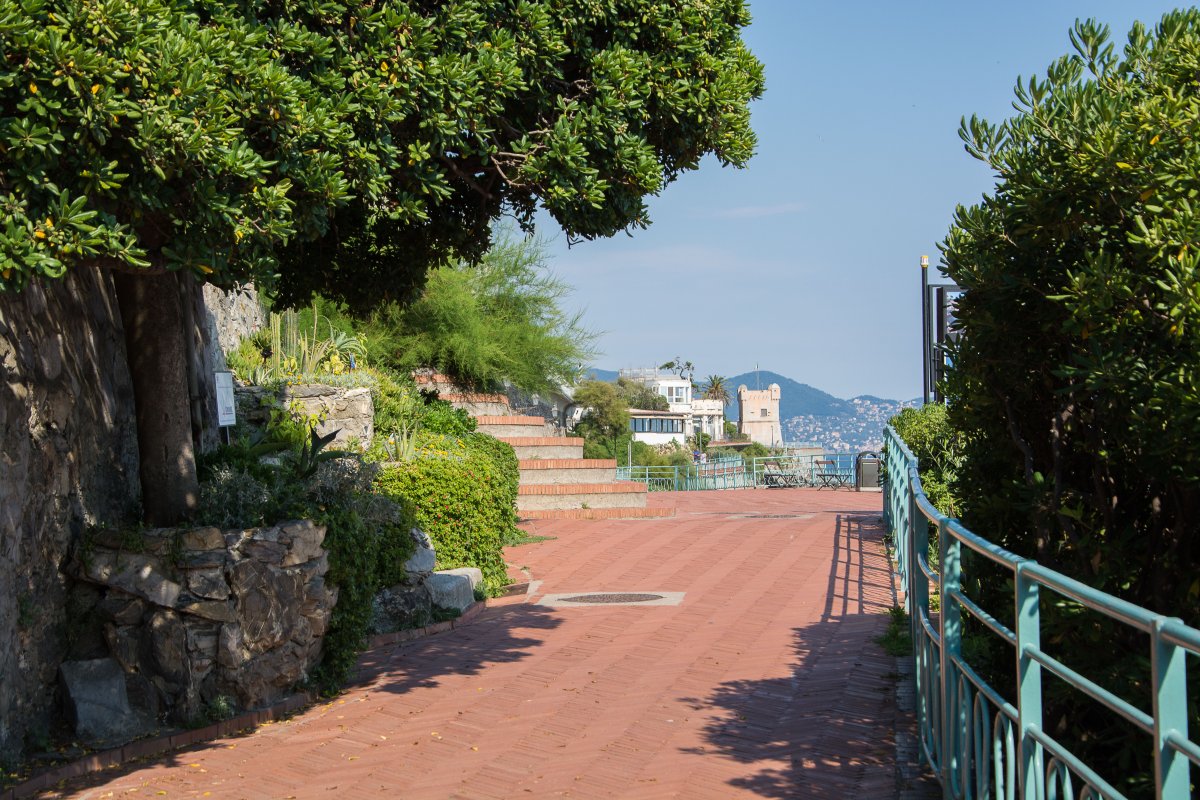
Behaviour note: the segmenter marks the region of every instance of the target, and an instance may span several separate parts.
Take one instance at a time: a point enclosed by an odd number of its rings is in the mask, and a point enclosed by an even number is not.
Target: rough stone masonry
[[[81,583],[75,592],[83,629],[96,639],[76,642],[73,654],[82,662],[112,655],[124,672],[131,707],[151,718],[168,718],[179,724],[202,717],[208,707],[227,699],[243,709],[257,707],[285,697],[319,660],[321,642],[336,600],[336,591],[324,583],[329,561],[322,546],[325,528],[303,519],[263,528],[224,531],[214,528],[151,530],[133,542],[128,534],[101,532],[90,538],[71,570]]]

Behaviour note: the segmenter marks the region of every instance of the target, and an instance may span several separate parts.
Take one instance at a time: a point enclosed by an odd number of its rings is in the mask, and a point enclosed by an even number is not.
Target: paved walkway
[[[555,539],[510,549],[507,559],[542,582],[534,595],[488,609],[475,623],[445,634],[369,652],[363,659],[358,683],[337,700],[243,737],[213,742],[132,768],[110,771],[45,797],[428,798],[890,798],[897,796],[894,733],[894,662],[873,643],[895,598],[881,544],[880,495],[803,488],[654,495],[651,502],[677,505],[673,520],[538,521],[529,530]],[[678,605],[565,607],[538,602],[549,595],[584,592],[684,593]]]

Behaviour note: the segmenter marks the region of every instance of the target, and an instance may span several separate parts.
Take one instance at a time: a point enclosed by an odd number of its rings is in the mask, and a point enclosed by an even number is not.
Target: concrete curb
[[[48,769],[19,784],[0,790],[0,800],[17,800],[32,797],[51,788],[58,783],[205,742],[211,741],[254,730],[260,725],[289,717],[315,704],[318,699],[315,692],[298,692],[270,706],[242,713],[232,718],[197,729],[178,731],[132,742],[120,747],[94,753],[75,761]],[[368,650],[444,633],[475,621],[488,606],[487,600],[475,602],[456,618],[420,628],[373,636],[369,641]]]

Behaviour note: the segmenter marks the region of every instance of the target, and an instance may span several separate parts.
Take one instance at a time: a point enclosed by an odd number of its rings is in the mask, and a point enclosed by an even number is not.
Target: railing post
[[[948,793],[952,797],[959,757],[958,744],[961,740],[960,731],[964,730],[967,723],[964,709],[957,693],[954,658],[962,655],[961,610],[955,598],[961,587],[961,541],[948,534],[946,518],[938,521],[940,624],[942,643],[940,659],[942,726],[941,730],[942,756],[941,767],[943,786],[952,790]]]
[[[1166,800],[1184,799],[1189,797],[1189,763],[1186,757],[1167,744],[1166,737],[1173,731],[1185,740],[1188,735],[1186,661],[1187,654],[1184,649],[1162,639],[1162,627],[1170,620],[1161,617],[1155,621],[1151,630],[1153,695],[1154,715],[1156,797]]]
[[[1030,735],[1031,731],[1040,731],[1043,722],[1041,665],[1032,658],[1029,651],[1040,648],[1040,613],[1038,584],[1025,573],[1031,562],[1021,561],[1015,565],[1015,628],[1017,668],[1018,725],[1020,756],[1020,777],[1021,797],[1027,800],[1037,800],[1043,796],[1043,778],[1040,767],[1039,746]]]

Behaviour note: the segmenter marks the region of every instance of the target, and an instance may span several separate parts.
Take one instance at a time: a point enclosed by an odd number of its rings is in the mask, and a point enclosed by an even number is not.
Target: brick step
[[[521,485],[609,483],[615,481],[617,461],[605,459],[527,459],[519,462]]]
[[[510,415],[506,416],[492,415],[476,416],[477,430],[502,439],[510,437],[542,438],[557,436],[556,429],[539,416],[526,416]]]
[[[497,438],[513,447],[519,460],[543,459],[582,459],[584,440],[578,437],[554,437],[502,436]]]
[[[656,507],[638,507],[636,508],[590,508],[527,510],[519,512],[519,516],[525,520],[558,519],[604,519],[667,518],[674,517],[676,511],[672,508]]]
[[[521,485],[518,490],[517,503],[518,511],[558,509],[607,508],[645,507],[647,492],[645,484],[625,481],[587,484],[547,484]]]

